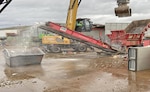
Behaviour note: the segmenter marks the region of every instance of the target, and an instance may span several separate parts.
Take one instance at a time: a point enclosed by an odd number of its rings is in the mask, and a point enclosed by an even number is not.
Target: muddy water
[[[150,92],[150,70],[143,71],[137,72],[132,72],[127,70],[127,61],[123,60],[123,58],[119,57],[110,57],[106,56],[100,57],[96,55],[96,54],[92,52],[87,52],[89,53],[80,53],[74,54],[76,53],[60,54],[46,54],[41,64],[42,65],[36,65],[20,67],[11,68],[6,65],[2,53],[0,53],[0,60],[1,58],[0,67],[0,92]]]

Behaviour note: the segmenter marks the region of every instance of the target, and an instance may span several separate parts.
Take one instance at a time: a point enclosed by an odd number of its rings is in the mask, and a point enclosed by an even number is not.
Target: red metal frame
[[[79,39],[82,39],[82,41],[88,42],[99,46],[107,49],[112,49],[111,46],[105,43],[100,40],[97,40],[93,38],[80,33],[69,29],[65,27],[63,27],[59,25],[52,22],[48,22],[47,25],[49,27],[55,30],[60,32],[65,33]]]
[[[145,40],[143,42],[143,46],[149,46],[150,44],[150,39]]]
[[[150,28],[150,22],[142,31],[141,29],[141,33],[137,34],[133,33],[127,33],[123,30],[119,30],[111,31],[111,34],[106,35],[109,37],[112,44],[115,43],[122,43],[120,44],[127,47],[134,46],[143,45],[143,39],[145,31],[147,31],[148,28]],[[145,41],[145,45],[147,42],[149,41]]]
[[[49,28],[47,29],[52,29],[53,31],[54,32],[60,34],[60,35],[64,33],[66,37],[67,34],[67,37],[72,38],[78,39],[82,42],[88,43],[87,42],[89,43],[87,44],[92,44],[92,46],[96,46],[95,47],[104,49],[116,51],[117,50],[111,47],[111,46],[106,43],[102,42],[101,40],[97,40],[93,38],[80,33],[73,30],[67,29],[69,28],[64,27],[52,22],[49,22],[45,25]],[[143,40],[144,32],[148,30],[146,29],[150,27],[150,24],[148,24],[141,32],[140,34],[128,33],[127,33],[123,30],[121,30],[111,31],[111,34],[108,34],[109,39],[110,37],[111,43],[116,43],[114,44],[118,43],[122,45],[120,46],[124,46],[128,47],[132,46],[143,45]]]
[[[117,30],[115,31],[111,31],[112,34],[110,34],[106,35],[110,38],[112,44],[115,43],[122,43],[120,44],[127,47],[131,46],[134,46],[141,45],[143,41],[142,42],[144,34],[135,34],[127,33],[123,30]]]

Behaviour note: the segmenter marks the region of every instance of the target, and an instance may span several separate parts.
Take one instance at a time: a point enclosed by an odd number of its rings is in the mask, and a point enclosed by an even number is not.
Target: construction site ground
[[[9,67],[5,64],[5,60],[1,48],[0,57],[0,71],[0,92],[150,92],[150,70],[141,71],[137,72],[128,71],[128,63],[126,59],[125,60],[124,55],[115,55],[113,56],[99,55],[98,56],[96,52],[89,51],[91,52],[77,53],[70,52],[66,53],[58,53],[60,54],[53,53],[49,53],[45,54],[41,64],[39,65],[34,65],[19,67]]]

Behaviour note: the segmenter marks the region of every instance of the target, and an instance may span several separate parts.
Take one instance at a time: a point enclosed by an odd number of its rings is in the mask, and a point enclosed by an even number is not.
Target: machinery
[[[111,34],[106,35],[110,38],[110,43],[107,43],[100,40],[97,40],[91,37],[84,35],[83,34],[69,29],[52,22],[47,22],[46,25],[39,27],[41,28],[48,31],[55,33],[68,38],[75,40],[90,46],[95,47],[102,50],[106,52],[115,53],[115,52],[126,53],[127,48],[130,47],[140,47],[144,45],[145,44],[144,38],[144,34],[150,27],[150,20],[137,20],[139,21],[134,21],[124,30],[120,30],[112,31]],[[144,44],[143,43],[144,41]]]
[[[75,40],[65,35],[65,36],[61,34],[58,35],[48,36],[43,36],[42,39],[42,44],[46,45],[48,51],[55,52],[59,52],[69,49],[67,50],[73,49],[71,50],[76,51],[85,52],[89,46],[90,49],[91,47],[92,46],[88,44],[88,45],[83,42],[82,43],[80,38],[80,41],[75,39]],[[61,27],[62,29],[60,30],[66,30],[67,27],[69,29],[67,30],[72,30],[72,31],[74,30],[78,32],[87,32],[91,31],[92,27],[92,23],[89,18],[84,18],[76,19],[77,14],[77,10],[82,0],[70,0],[69,9],[68,7],[68,12],[67,16],[66,25],[65,27]],[[119,7],[115,8],[115,12],[116,16],[121,17],[130,16],[131,14],[131,10],[127,5],[129,2],[129,0],[117,0],[118,6]],[[78,26],[78,23],[81,23],[82,25],[83,26]],[[41,27],[43,29],[47,30],[47,28]],[[105,43],[101,42],[99,43],[103,43],[101,45]],[[56,33],[58,34],[57,31]],[[108,47],[110,48],[109,45]],[[129,12],[128,10],[129,8]],[[65,38],[66,37],[68,38]],[[69,38],[71,39],[68,39]]]
[[[85,52],[89,46],[86,45],[82,43],[69,39],[59,35],[53,35],[49,36],[43,36],[42,39],[42,44],[46,45],[47,47],[47,49],[48,51],[57,53],[63,51],[70,50],[82,52]],[[79,0],[70,0],[70,2],[68,10],[67,18],[66,23],[66,27],[71,30],[74,30],[80,32],[90,32],[92,27],[92,21],[91,23],[90,19],[86,18],[82,18],[76,19],[77,14],[77,10],[81,2],[81,0],[77,1]],[[76,23],[81,23],[81,26],[77,26],[79,25]]]
[[[75,30],[79,32],[86,31],[91,31],[92,23],[90,20],[91,19],[86,18],[76,19],[77,14],[77,10],[82,0],[70,0],[70,4],[68,10],[67,18],[66,23],[66,27],[72,30],[73,30],[77,29]],[[79,27],[75,24],[78,23],[82,23],[82,27]]]
[[[59,52],[64,51],[61,49],[66,49],[70,48],[74,50],[75,51],[79,51],[83,52],[87,50],[88,46],[90,48],[92,47],[88,44],[87,46],[85,43],[75,39],[75,40],[67,36],[67,38],[63,37],[65,36],[59,36],[63,34],[61,34],[57,35],[45,35],[47,36],[43,35],[42,38],[42,43],[46,45],[48,50],[52,51],[53,52]],[[87,32],[91,31],[92,26],[92,22],[88,18],[84,18],[76,19],[77,14],[77,10],[82,0],[70,0],[70,4],[69,5],[67,17],[66,24],[66,28],[68,28],[68,29],[73,31],[74,30],[78,32]],[[127,16],[131,15],[131,10],[127,5],[129,2],[129,0],[117,0],[118,6],[118,8],[115,8],[115,10],[116,16],[121,17]],[[1,13],[8,5],[12,0],[0,0],[0,5],[3,5],[1,9],[0,10]],[[83,26],[79,26],[76,24],[81,23],[82,25]],[[129,12],[130,10],[130,14]],[[63,30],[62,28],[61,30]],[[71,39],[68,39],[69,38]]]
[[[119,17],[126,17],[131,16],[131,10],[127,4],[131,1],[129,0],[117,0],[118,7],[115,8],[115,15]]]
[[[75,46],[74,49],[83,50],[85,49],[85,46],[92,46],[102,50],[108,52],[114,53],[119,51],[120,50],[115,50],[117,49],[111,47],[110,45],[106,43],[101,41],[102,40],[97,40],[91,37],[87,36],[83,34],[72,30],[68,28],[64,27],[52,22],[47,22],[46,25],[39,26],[41,27],[39,28],[46,30],[60,35],[64,37],[66,37],[79,42],[81,43],[81,45],[79,44],[73,46]],[[60,47],[56,46],[53,47],[56,49],[60,49]],[[80,49],[78,47],[79,45]],[[83,44],[85,45],[82,45]]]
[[[59,36],[62,35],[63,34],[60,34],[61,35],[46,36],[43,36],[42,39],[42,44],[46,45],[47,50],[51,52],[60,52],[65,50],[69,50],[72,49],[74,51],[84,52],[87,51],[88,46],[90,49],[91,47],[90,45],[86,45],[83,43],[76,41],[72,40],[72,38],[69,39],[62,36]],[[70,0],[69,9],[68,7],[68,12],[67,16],[66,25],[65,27],[73,31],[74,30],[78,32],[90,32],[92,28],[92,21],[91,23],[90,19],[86,18],[82,18],[76,19],[77,14],[77,10],[82,0]],[[118,8],[115,8],[115,12],[116,16],[121,17],[123,17],[131,15],[132,14],[128,14],[128,11],[126,11],[129,7],[127,5],[129,2],[129,0],[117,0],[118,6]],[[82,25],[83,26],[78,26],[78,23],[81,23]]]

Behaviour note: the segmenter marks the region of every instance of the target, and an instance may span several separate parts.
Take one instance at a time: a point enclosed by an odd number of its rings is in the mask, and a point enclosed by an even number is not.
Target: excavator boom
[[[66,23],[66,27],[72,30],[74,30],[76,25],[76,21],[77,11],[79,5],[81,1],[81,0],[80,1],[76,0],[70,0],[70,2],[68,10],[67,18]]]

